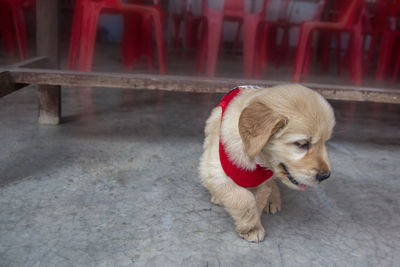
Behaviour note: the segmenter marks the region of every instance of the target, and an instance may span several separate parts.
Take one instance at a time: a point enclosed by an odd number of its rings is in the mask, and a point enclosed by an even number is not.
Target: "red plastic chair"
[[[0,30],[6,50],[11,55],[14,51],[14,39],[11,26],[13,23],[13,26],[21,60],[26,59],[27,55],[27,34],[25,25],[24,10],[26,8],[33,8],[35,5],[35,0],[0,0],[0,25],[1,23]],[[12,23],[11,25],[10,19],[12,19]]]
[[[174,43],[174,48],[178,49],[181,48],[181,38],[180,33],[181,25],[184,24],[184,32],[182,40],[184,48],[192,48],[196,47],[197,43],[197,39],[198,31],[201,21],[201,17],[193,14],[192,9],[192,0],[183,0],[181,9],[178,13],[172,14],[172,18],[174,33],[174,37],[173,35],[174,40],[173,45]]]
[[[377,44],[378,40],[382,37],[385,30],[389,25],[387,24],[389,23],[388,18],[392,12],[393,6],[390,1],[386,0],[377,0],[375,10],[375,14],[370,14],[371,17],[373,17],[371,28],[366,30],[364,34],[368,34],[371,35],[371,40],[370,45],[368,49],[368,53],[364,65],[363,74],[365,75],[367,71]]]
[[[188,48],[192,48],[196,47],[198,38],[198,32],[200,27],[201,21],[201,17],[194,15],[191,10],[189,10],[186,15],[185,22],[185,33],[183,42],[185,47]]]
[[[395,57],[393,72],[392,77],[393,82],[395,81],[399,71],[400,67],[400,50],[399,46],[400,30],[400,25],[390,25],[388,20],[384,29],[380,47],[380,51],[376,73],[376,81],[382,81],[388,73],[392,59]],[[395,21],[400,19],[400,1],[397,3],[389,3],[388,6],[386,19],[392,18],[394,22]]]
[[[380,52],[379,56],[377,69],[376,74],[376,80],[379,82],[383,81],[387,74],[388,74],[389,66],[393,56],[397,57],[396,58],[392,76],[392,80],[395,81],[400,69],[400,52],[399,45],[395,45],[398,41],[400,37],[400,30],[395,31],[390,29],[386,29],[383,34],[382,41],[380,48]]]
[[[124,17],[122,43],[122,57],[123,63],[125,68],[132,68],[134,64],[135,60],[141,58],[147,60],[148,65],[150,69],[154,69],[154,58],[153,39],[153,35],[152,18],[150,15],[130,14],[125,14]]]
[[[337,73],[340,74],[342,65],[349,65],[352,54],[351,45],[348,45],[346,49],[346,54],[342,63],[342,32],[338,31],[334,32],[323,32],[320,36],[319,40],[320,48],[320,56],[322,63],[322,71],[328,71],[330,59],[331,41],[333,34],[335,37],[336,41]],[[346,11],[348,7],[348,0],[338,0],[333,2],[332,8],[327,15],[332,21],[336,21],[340,19],[340,15]],[[372,25],[370,19],[371,14],[367,8],[363,0],[362,7],[362,12],[360,17],[362,30],[362,35],[369,35],[372,31]],[[363,38],[362,51],[365,51],[366,39]]]
[[[286,64],[288,64],[290,59],[289,43],[289,39],[290,29],[300,25],[299,23],[291,23],[290,19],[293,9],[294,1],[288,0],[281,0],[280,2],[279,15],[277,21],[265,21],[264,25],[266,33],[266,36],[271,35],[270,30],[275,35],[276,35],[278,27],[283,30],[281,43],[279,48],[278,55],[276,62],[276,67],[279,68],[282,60],[283,55],[286,54]],[[271,39],[275,42],[271,44],[267,47],[271,47],[275,48],[276,42],[276,36]],[[275,49],[272,49],[269,54],[274,58],[276,53]],[[263,59],[263,67],[265,68],[267,64],[267,59],[265,56]]]
[[[286,64],[288,64],[290,59],[289,39],[290,29],[293,27],[299,26],[299,24],[290,22],[290,18],[292,14],[294,3],[293,5],[293,1],[287,0],[285,0],[281,2],[281,9],[283,9],[281,12],[279,19],[275,22],[272,23],[276,25],[275,27],[278,27],[283,29],[283,34],[281,42],[277,60],[276,61],[276,67],[279,68],[282,60],[283,55],[286,54]]]
[[[159,1],[156,1],[156,4],[152,5],[145,5],[126,3],[119,0],[78,0],[75,7],[70,46],[69,61],[68,66],[70,69],[74,69],[78,53],[79,51],[79,60],[78,69],[82,71],[90,71],[92,66],[98,20],[99,15],[103,11],[110,13],[115,13],[127,15],[133,15],[150,16],[154,23],[160,73],[162,74],[166,74],[166,68],[165,51],[163,35],[163,24],[162,19],[163,17]],[[125,49],[130,46],[128,44]]]
[[[208,7],[207,0],[203,0],[203,26],[197,62],[196,71],[201,72],[204,66],[205,59],[207,59],[206,66],[206,76],[210,77],[215,76],[218,56],[218,52],[222,33],[223,21],[226,20],[230,21],[243,22],[243,74],[245,78],[251,78],[253,71],[253,67],[256,45],[256,39],[258,27],[262,21],[265,15],[266,5],[266,1],[264,1],[262,11],[255,13],[245,13],[244,0],[225,0],[223,10],[221,11],[211,9]]]
[[[15,50],[14,39],[13,26],[11,14],[8,4],[7,4],[0,2],[0,35],[2,39],[6,53],[9,55],[14,55]]]
[[[300,26],[300,23],[294,23],[290,22],[290,18],[293,10],[293,3],[289,0],[284,0],[280,2],[279,12],[279,16],[277,21],[263,21],[261,43],[260,47],[261,51],[259,52],[260,56],[256,62],[255,72],[255,76],[259,78],[262,74],[262,72],[267,66],[269,61],[274,61],[276,61],[276,67],[279,68],[282,60],[283,55],[286,54],[286,64],[288,64],[290,59],[289,39],[290,33],[291,28]],[[320,0],[317,7],[313,17],[311,21],[319,21],[321,18],[323,10],[326,0]],[[276,37],[278,28],[282,28],[283,32],[282,39],[278,53],[278,58],[275,60],[276,50]],[[311,55],[309,53],[308,59]]]
[[[280,66],[280,62],[284,51],[286,51],[286,43],[288,47],[289,45],[288,33],[289,29],[289,20],[292,10],[293,5],[290,5],[290,0],[280,0],[279,6],[278,17],[276,21],[263,21],[260,31],[261,36],[260,41],[259,50],[260,57],[256,60],[254,69],[255,77],[260,78],[262,73],[262,70],[266,68],[268,61],[274,61],[276,56],[277,32],[278,28],[283,28],[283,33],[278,58],[276,61],[276,67]]]
[[[316,30],[334,32],[349,32],[351,35],[351,42],[350,42],[353,58],[350,63],[351,76],[354,80],[354,84],[359,85],[362,83],[362,71],[361,67],[362,63],[362,28],[361,19],[363,3],[363,0],[350,0],[345,11],[340,16],[337,22],[304,22],[301,24],[300,31],[299,40],[296,52],[293,74],[292,78],[293,82],[300,82],[305,61],[307,57],[306,53],[309,47],[311,47],[312,33]]]
[[[393,56],[397,58],[394,63],[394,67],[392,77],[393,82],[395,81],[399,72],[400,66],[400,47],[399,49],[400,30],[392,30],[387,27],[383,34],[380,50],[377,69],[376,74],[376,80],[380,82],[384,80],[385,77],[388,72],[390,63]]]
[[[183,3],[180,12],[176,13],[173,13],[172,16],[174,40],[174,48],[178,49],[181,48],[180,38],[180,30],[181,24],[184,20],[185,7],[186,3]],[[186,2],[185,0],[184,2]]]
[[[200,28],[201,20],[201,16],[197,15],[192,12],[192,0],[187,0],[187,11],[185,15],[185,31],[183,41],[185,48],[194,48],[197,46],[198,42],[198,33]]]
[[[340,74],[342,64],[341,60],[342,48],[341,32],[339,31],[334,32],[330,31],[325,31],[320,34],[318,40],[320,56],[322,64],[322,71],[328,71],[329,67],[330,59],[331,41],[334,34],[336,41],[337,73]],[[338,0],[336,1],[331,1],[330,4],[326,10],[324,10],[328,12],[324,15],[326,16],[328,21],[338,21],[341,15],[345,12],[348,7],[348,0]],[[303,75],[307,75],[309,74],[311,58],[311,46],[309,46],[307,53],[308,57],[306,61],[305,66],[303,70]]]
[[[395,66],[392,77],[392,80],[393,84],[395,82],[400,71],[400,49],[398,49],[397,54],[398,54],[395,64]],[[398,32],[398,36],[400,36],[400,32]]]

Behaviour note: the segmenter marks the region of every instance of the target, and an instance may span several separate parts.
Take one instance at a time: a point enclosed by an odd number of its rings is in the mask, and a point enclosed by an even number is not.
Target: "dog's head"
[[[304,189],[308,186],[313,186],[318,184],[329,177],[331,172],[327,151],[325,143],[331,136],[335,121],[334,115],[331,107],[325,99],[317,93],[305,87],[298,85],[287,85],[261,90],[255,98],[244,108],[239,119],[239,132],[246,152],[249,157],[258,161],[273,169],[285,184],[294,189]]]

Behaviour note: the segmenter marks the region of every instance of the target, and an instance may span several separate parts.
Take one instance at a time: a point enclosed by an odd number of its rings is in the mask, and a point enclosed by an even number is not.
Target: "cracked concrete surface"
[[[199,94],[99,89],[63,89],[63,124],[56,126],[42,126],[37,124],[37,103],[34,86],[0,99],[0,266],[277,266],[393,266],[400,262],[398,250],[400,246],[400,181],[398,177],[400,170],[400,106],[368,103],[333,102],[338,122],[334,138],[328,144],[333,171],[332,177],[319,188],[308,188],[305,192],[293,191],[282,186],[282,211],[276,215],[263,215],[262,221],[266,229],[266,240],[259,244],[248,243],[237,236],[232,220],[223,208],[211,204],[209,194],[200,184],[197,172],[197,167],[202,148],[204,122],[210,111],[219,101],[221,94]]]

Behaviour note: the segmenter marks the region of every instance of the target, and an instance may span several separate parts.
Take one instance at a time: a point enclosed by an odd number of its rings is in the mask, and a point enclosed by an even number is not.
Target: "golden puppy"
[[[239,87],[225,95],[219,107],[214,108],[206,123],[205,132],[204,150],[200,161],[199,172],[204,186],[211,192],[211,202],[223,205],[233,218],[239,235],[251,242],[263,241],[265,232],[260,220],[262,211],[274,213],[280,210],[280,192],[273,179],[278,178],[285,184],[291,188],[304,190],[307,186],[315,186],[330,176],[330,167],[325,143],[331,136],[335,121],[334,115],[331,107],[321,95],[303,86],[293,84],[261,89],[247,86]]]

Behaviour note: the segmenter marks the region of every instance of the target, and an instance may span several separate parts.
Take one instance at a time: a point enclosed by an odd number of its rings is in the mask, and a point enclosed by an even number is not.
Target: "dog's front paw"
[[[279,197],[271,198],[271,196],[268,200],[267,205],[265,205],[264,212],[272,214],[274,214],[281,210],[281,198]]]
[[[257,225],[259,226],[256,226],[247,232],[238,232],[241,237],[250,242],[258,243],[258,242],[264,241],[265,231],[262,225]]]

